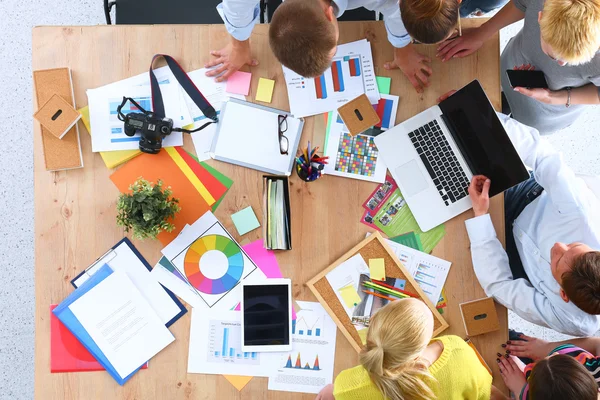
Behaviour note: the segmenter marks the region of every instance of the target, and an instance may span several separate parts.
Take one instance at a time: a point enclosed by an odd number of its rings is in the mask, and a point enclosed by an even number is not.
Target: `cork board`
[[[60,139],[72,128],[81,117],[81,115],[68,103],[60,96],[55,94],[34,114],[34,118],[53,135],[57,138]]]
[[[338,299],[326,277],[328,273],[356,254],[360,254],[366,261],[375,258],[384,258],[386,276],[406,280],[405,290],[416,294],[430,309],[434,317],[434,338],[450,326],[439,313],[433,304],[408,272],[404,266],[385,242],[379,232],[375,232],[342,256],[327,268],[312,279],[307,284],[310,289],[330,315],[338,327],[358,353],[363,345],[358,333],[347,314],[343,306]]]
[[[75,125],[60,139],[51,134],[45,127],[41,126],[42,143],[44,151],[44,157],[46,170],[51,171],[79,168],[83,167],[83,161],[78,130],[77,125]],[[38,108],[45,104],[53,95],[57,94],[68,103],[75,108],[73,89],[70,68],[57,68],[55,69],[33,71],[35,97]]]

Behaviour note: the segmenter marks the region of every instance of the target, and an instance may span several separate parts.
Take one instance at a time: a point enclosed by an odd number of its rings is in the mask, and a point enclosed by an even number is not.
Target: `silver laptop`
[[[475,80],[439,104],[428,109],[376,137],[374,141],[383,159],[399,187],[421,230],[427,231],[473,207],[467,191],[473,175],[485,175],[491,179],[490,197],[495,195],[529,178],[527,171],[511,142],[479,82]]]

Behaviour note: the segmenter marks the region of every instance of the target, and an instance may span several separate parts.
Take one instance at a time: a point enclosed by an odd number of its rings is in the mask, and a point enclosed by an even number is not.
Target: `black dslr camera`
[[[152,154],[157,154],[162,147],[162,140],[173,132],[173,120],[169,118],[160,118],[151,112],[146,111],[138,104],[133,99],[124,97],[123,101],[117,110],[119,120],[124,121],[124,133],[128,136],[133,136],[139,132],[140,134],[139,148],[142,152]],[[137,107],[141,112],[131,112],[126,115],[122,114],[121,110],[128,100]]]

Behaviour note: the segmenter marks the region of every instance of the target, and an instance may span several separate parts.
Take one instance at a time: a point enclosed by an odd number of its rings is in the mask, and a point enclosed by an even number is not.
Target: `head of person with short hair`
[[[419,357],[427,347],[433,335],[434,323],[433,315],[424,302],[416,299],[403,299],[391,302],[381,309],[372,317],[367,335],[367,342],[360,354],[360,362],[368,372],[373,382],[387,399],[432,399],[436,397],[423,378],[431,378],[426,363]]]
[[[593,375],[579,362],[574,358],[565,354],[554,354],[536,363],[532,370],[528,380],[529,386],[529,398],[533,400],[565,400],[569,399],[586,400],[596,400],[598,397],[598,386]]]
[[[334,10],[330,2],[323,0],[286,0],[277,9],[273,15],[269,29],[269,38],[271,49],[279,61],[288,68],[305,77],[315,77],[320,75],[331,66],[332,59],[336,52],[339,30]]]
[[[402,0],[400,3],[401,17],[407,31],[413,39],[425,44],[432,44],[442,42],[451,36],[454,32],[459,19],[459,11],[461,0]]]
[[[566,244],[560,243],[556,243],[551,250],[551,269],[553,276],[560,285],[561,289],[560,294],[562,299],[566,302],[570,301],[582,310],[591,315],[600,315],[600,251],[595,251],[585,244],[579,243]]]
[[[593,59],[595,55],[600,49],[600,0],[546,0],[543,9],[539,14],[538,20],[540,25],[541,45],[542,50],[550,57],[555,60],[561,65],[571,64],[576,65],[586,63]]]

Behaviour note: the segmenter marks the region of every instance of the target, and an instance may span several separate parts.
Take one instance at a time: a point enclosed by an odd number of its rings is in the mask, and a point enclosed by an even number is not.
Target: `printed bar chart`
[[[342,68],[342,64],[341,60],[337,60],[332,63],[331,70],[334,92],[343,92],[345,88],[344,83],[344,78]]]
[[[378,103],[376,111],[380,118],[380,122],[375,126],[386,129],[390,129],[396,121],[391,121],[391,118],[393,109],[394,101],[390,99],[381,98]]]
[[[348,62],[348,64],[350,72],[350,76],[356,77],[361,75],[360,61],[358,57],[356,57],[344,56],[344,61]]]
[[[225,321],[210,321],[209,336],[209,358],[213,361],[226,363],[259,364],[258,352],[245,352],[241,351],[241,328],[239,324],[233,325]]]
[[[319,99],[326,99],[327,97],[327,90],[326,86],[325,77],[326,76],[322,75],[321,76],[314,78],[316,97]]]
[[[321,337],[321,328],[317,328],[316,325],[318,325],[320,319],[318,317],[312,326],[309,327],[308,324],[304,318],[300,318],[298,321],[294,320],[292,322],[292,334],[296,334],[302,336],[314,336]],[[297,324],[299,325],[297,331],[296,328]],[[305,329],[300,329],[302,327]]]

